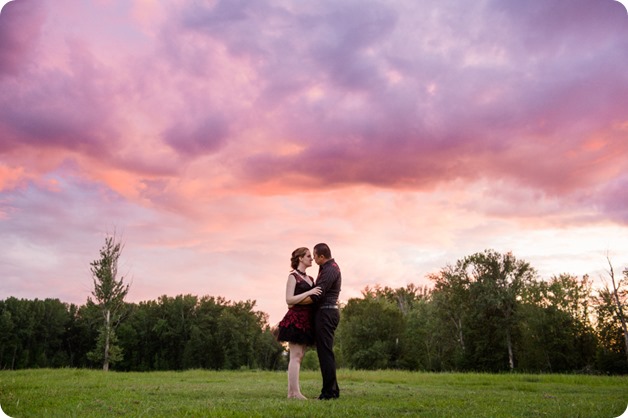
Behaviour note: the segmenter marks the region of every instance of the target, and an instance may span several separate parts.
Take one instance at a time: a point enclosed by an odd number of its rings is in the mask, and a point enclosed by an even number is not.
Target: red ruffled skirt
[[[277,339],[280,341],[289,342],[297,344],[310,345],[314,345],[313,322],[312,308],[310,306],[296,305],[290,308],[284,317],[280,322],[278,326],[278,334]]]

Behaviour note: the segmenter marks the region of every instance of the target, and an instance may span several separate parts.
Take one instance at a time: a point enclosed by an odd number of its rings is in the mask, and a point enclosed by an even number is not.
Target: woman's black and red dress
[[[306,345],[314,345],[313,323],[312,314],[313,314],[312,305],[295,305],[289,309],[284,317],[280,322],[278,326],[278,331],[277,340],[282,341]],[[297,272],[292,273],[296,280],[294,295],[300,294],[310,290],[315,287],[303,279]],[[313,282],[312,278],[308,276],[311,282]]]

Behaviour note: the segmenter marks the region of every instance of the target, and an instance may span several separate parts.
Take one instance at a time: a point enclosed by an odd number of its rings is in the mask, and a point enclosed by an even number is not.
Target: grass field
[[[434,417],[591,417],[610,418],[622,415],[628,404],[628,377],[568,375],[469,374],[447,373],[440,374],[392,371],[366,371],[338,370],[341,398],[333,401],[301,400],[286,400],[286,372],[250,371],[205,371],[126,373],[74,369],[40,370],[0,371],[0,404],[4,412],[11,417],[194,417],[214,416],[223,417],[392,417],[403,416]],[[314,398],[320,389],[320,376],[318,372],[304,371],[301,376],[302,390],[306,396]]]

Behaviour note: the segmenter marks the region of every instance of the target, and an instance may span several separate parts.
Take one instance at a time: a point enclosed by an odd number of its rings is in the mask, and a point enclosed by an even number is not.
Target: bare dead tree
[[[622,328],[624,336],[625,349],[626,353],[627,361],[628,359],[628,329],[626,317],[624,313],[622,299],[623,299],[620,295],[620,289],[624,281],[623,279],[616,280],[614,270],[609,256],[607,254],[607,260],[609,267],[608,273],[610,277],[612,286],[612,292],[613,300],[616,306],[617,310],[617,314],[621,323]],[[628,268],[624,272],[624,277],[628,276]]]

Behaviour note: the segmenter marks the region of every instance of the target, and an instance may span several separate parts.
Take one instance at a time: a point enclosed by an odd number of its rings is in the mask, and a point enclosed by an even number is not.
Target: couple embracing
[[[338,301],[341,285],[341,275],[339,267],[331,256],[331,252],[327,244],[321,243],[314,246],[312,256],[308,248],[302,247],[293,251],[291,258],[292,270],[289,275],[286,287],[286,301],[290,309],[279,324],[278,341],[289,342],[288,391],[288,398],[307,399],[301,394],[299,380],[300,365],[308,346],[316,345],[323,383],[321,393],[318,399],[323,400],[339,398],[339,389],[336,377],[336,364],[333,349],[335,331],[340,320]],[[312,260],[320,267],[316,281],[304,271],[312,265]]]

